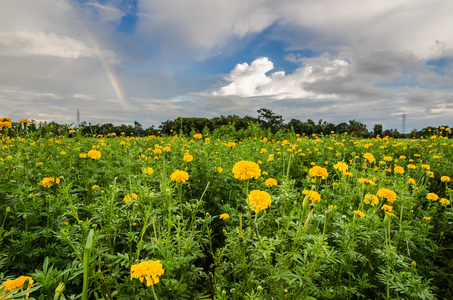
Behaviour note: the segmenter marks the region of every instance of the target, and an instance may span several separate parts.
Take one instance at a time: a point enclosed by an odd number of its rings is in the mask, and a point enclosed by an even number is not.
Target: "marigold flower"
[[[162,265],[159,260],[155,261],[147,261],[137,264],[131,266],[131,279],[138,278],[142,283],[145,279],[148,287],[155,284],[159,283],[159,276],[161,276],[165,273]]]
[[[441,176],[441,181],[444,182],[449,182],[451,180],[449,176]]]
[[[317,178],[325,179],[329,176],[328,175],[327,169],[319,166],[315,166],[310,169],[309,170],[309,175],[314,177]]]
[[[162,152],[162,150],[158,149],[153,150],[153,153],[156,154],[161,154]]]
[[[427,216],[423,217],[424,220],[429,221],[431,220],[431,217],[425,217]]]
[[[12,128],[12,126],[11,122],[5,121],[1,122],[3,121],[0,121],[0,128]]]
[[[11,124],[12,120],[12,119],[8,117],[2,117],[4,118],[0,118],[0,122],[10,122]]]
[[[394,172],[398,174],[403,174],[404,172],[404,168],[400,166],[395,166],[394,168]]]
[[[445,198],[441,198],[439,201],[441,204],[448,205],[450,204],[450,201]]]
[[[415,169],[418,167],[416,165],[412,164],[408,164],[407,167],[409,169]]]
[[[19,122],[26,125],[30,123],[30,120],[26,119],[22,119],[20,120],[19,121]]]
[[[143,169],[142,172],[143,174],[148,175],[152,174],[154,171],[151,167],[147,167]]]
[[[370,194],[366,194],[363,201],[366,204],[372,204],[370,205],[375,206],[379,201],[378,197],[375,195]]]
[[[165,148],[164,146],[164,151],[169,152],[171,151],[171,148],[167,146]]]
[[[235,164],[232,170],[233,173],[235,178],[241,180],[248,180],[252,178],[256,179],[260,177],[261,173],[261,171],[259,167],[259,165],[254,162],[246,161],[240,161]]]
[[[430,165],[424,164],[423,163],[421,167],[424,169],[429,170],[430,170]]]
[[[375,161],[375,160],[374,156],[370,153],[366,153],[362,155],[364,156],[363,157],[370,163],[376,162]]]
[[[337,170],[342,173],[346,172],[348,169],[348,165],[344,162],[337,162],[333,167]]]
[[[58,184],[60,183],[60,179],[55,177],[47,177],[42,180],[42,185],[47,188],[48,188],[54,185],[54,184]]]
[[[228,147],[233,148],[236,146],[236,143],[232,142],[229,142],[227,145]]]
[[[270,154],[267,160],[269,162],[273,160],[274,158],[274,154]]]
[[[391,212],[393,211],[393,207],[389,205],[385,204],[381,207],[381,209],[386,211]]]
[[[258,213],[263,210],[267,209],[270,205],[272,201],[271,200],[271,195],[264,191],[254,190],[252,190],[249,194],[247,201],[247,204],[249,204],[254,212]]]
[[[27,290],[31,288],[33,284],[34,281],[33,281],[32,277],[26,276],[21,276],[13,280],[7,280],[3,283],[0,286],[0,288],[5,287],[5,292],[0,295],[0,299],[1,297],[3,300],[3,295],[4,295],[18,288],[21,288],[21,292],[23,292],[23,288],[22,288],[26,280],[27,281],[28,279],[28,285],[26,289]],[[28,299],[29,295],[30,294],[26,294],[26,299]],[[11,296],[7,297],[11,299]],[[18,292],[14,293],[15,294]]]
[[[183,158],[184,161],[187,162],[191,162],[193,160],[193,156],[188,154],[185,154]]]
[[[198,139],[202,139],[202,134],[196,134],[195,133],[194,138]]]
[[[276,186],[277,184],[277,180],[276,180],[272,178],[268,178],[267,180],[266,178],[265,185],[270,187],[272,186]]]
[[[129,194],[125,195],[124,199],[123,199],[125,203],[127,203],[133,199],[136,200],[138,199],[138,195],[134,193],[131,194],[133,195]]]
[[[92,191],[93,190],[97,188],[99,188],[99,186],[97,185],[93,185],[92,187]]]
[[[218,171],[216,172],[222,173],[223,172],[223,168],[219,167],[218,166],[216,170]]]
[[[303,189],[302,194],[305,195],[305,198],[311,201],[313,202],[311,203],[315,203],[316,201],[320,202],[321,200],[321,196],[318,192],[311,190],[304,190]]]
[[[180,182],[186,182],[188,180],[189,176],[189,174],[187,172],[177,169],[171,174],[170,178],[171,180],[179,183]]]
[[[416,185],[416,181],[412,178],[409,178],[408,181],[409,183],[414,185],[415,183]]]
[[[100,152],[96,150],[90,150],[89,152],[88,150],[87,156],[93,159],[99,159],[101,156],[101,152]]]
[[[371,180],[363,178],[361,178],[357,181],[359,181],[359,183],[361,183],[367,186],[370,185],[375,185],[375,182]]]
[[[359,210],[354,210],[354,214],[360,217],[365,217],[365,214]]]
[[[343,176],[352,176],[353,175],[352,172],[343,172]]]
[[[390,190],[383,188],[380,188],[376,194],[379,197],[384,198],[388,201],[392,203],[396,200],[396,193]]]
[[[390,162],[394,159],[392,157],[388,156],[384,156],[384,158],[383,159],[388,162]]]
[[[437,194],[433,193],[428,193],[426,197],[426,199],[434,201],[436,201],[440,198],[439,197]]]
[[[81,154],[80,153],[79,158],[86,158],[87,156],[87,154]]]
[[[225,213],[224,213],[220,215],[219,214],[219,218],[223,220],[225,220],[229,218],[229,214]]]

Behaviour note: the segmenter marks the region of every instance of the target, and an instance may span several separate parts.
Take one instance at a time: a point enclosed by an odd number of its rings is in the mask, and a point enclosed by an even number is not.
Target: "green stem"
[[[83,266],[83,283],[82,300],[87,300],[88,298],[88,278],[89,264],[91,253],[93,241],[93,236],[94,232],[92,228],[88,235],[87,241],[84,249]]]

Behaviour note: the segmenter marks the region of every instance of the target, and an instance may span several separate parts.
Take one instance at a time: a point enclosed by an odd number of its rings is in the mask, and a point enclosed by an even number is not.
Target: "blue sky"
[[[282,115],[287,123],[293,118],[303,120],[312,119],[338,123],[354,119],[361,121],[371,130],[375,124],[383,124],[384,129],[395,128],[401,131],[403,112],[407,115],[406,130],[428,126],[453,125],[453,17],[453,2],[441,0],[285,0],[281,1],[267,0],[122,0],[3,0],[0,7],[0,116],[8,116],[16,120],[27,118],[39,121],[53,121],[70,124],[76,122],[76,110],[80,109],[81,121],[95,123],[133,124],[136,119],[146,127],[179,117],[211,117],[230,114],[257,116],[257,109],[264,107]]]

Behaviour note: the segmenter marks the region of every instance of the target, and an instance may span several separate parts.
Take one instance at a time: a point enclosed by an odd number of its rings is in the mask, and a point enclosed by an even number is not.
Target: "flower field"
[[[422,139],[358,139],[346,134],[299,136],[289,131],[274,134],[255,128],[243,139],[217,133],[167,136],[130,137],[111,134],[104,136],[84,136],[72,131],[59,136],[14,134],[5,126],[1,137],[0,174],[0,299],[188,299],[453,299],[453,276],[452,215],[453,141],[445,137],[445,129]]]

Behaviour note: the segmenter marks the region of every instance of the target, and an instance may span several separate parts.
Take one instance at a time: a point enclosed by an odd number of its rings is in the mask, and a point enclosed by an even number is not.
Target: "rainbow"
[[[96,40],[92,34],[88,34],[89,41],[91,45],[95,52],[95,54],[112,89],[116,96],[121,102],[125,102],[125,98],[119,81],[115,73],[112,69],[110,65],[101,50],[99,44]]]

